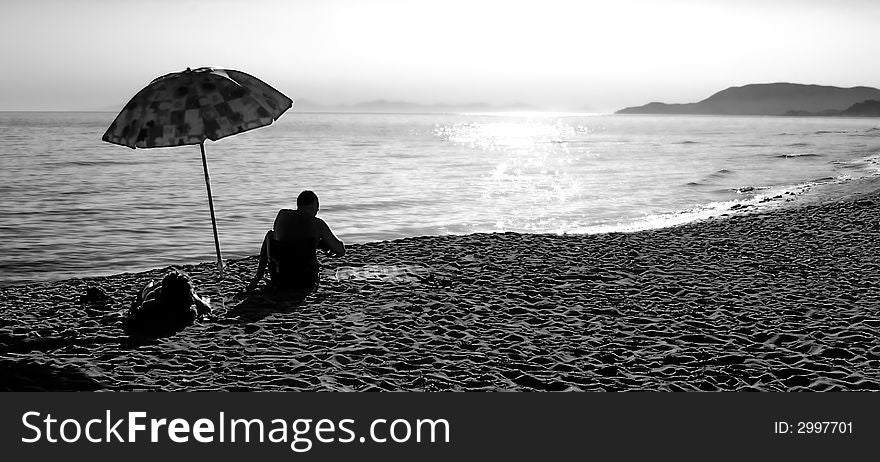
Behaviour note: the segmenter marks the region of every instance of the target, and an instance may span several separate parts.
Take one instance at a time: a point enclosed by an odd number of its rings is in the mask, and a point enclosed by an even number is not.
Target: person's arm
[[[130,312],[136,312],[142,310],[143,305],[148,293],[150,293],[157,285],[156,281],[151,281],[143,288],[137,292],[136,299],[132,303],[130,307]]]
[[[258,283],[262,280],[265,270],[267,266],[267,262],[265,259],[261,258],[258,264],[258,268],[254,277],[248,285],[245,290],[246,292],[250,292],[256,289]]]
[[[325,222],[319,218],[316,218],[319,232],[319,242],[321,246],[326,248],[331,255],[340,257],[345,255],[345,247],[342,241],[336,237]]]
[[[161,293],[161,283],[152,280],[138,295],[138,305],[136,310],[142,313],[149,312],[159,305],[159,296]]]
[[[212,311],[210,304],[205,300],[200,297],[195,291],[195,289],[191,288],[190,294],[193,302],[196,307],[198,315],[202,315],[208,313]]]
[[[137,294],[136,299],[133,306],[139,306],[143,303],[145,294],[155,283],[154,281],[151,281],[141,289]]]
[[[273,231],[268,231],[261,246],[257,270],[255,275],[244,291],[248,292],[248,293],[256,289],[258,283],[262,280],[265,271],[268,265],[268,249],[269,241],[273,235]]]

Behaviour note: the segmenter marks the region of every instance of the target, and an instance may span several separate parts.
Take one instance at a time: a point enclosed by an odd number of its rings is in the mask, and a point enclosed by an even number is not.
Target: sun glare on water
[[[560,231],[570,226],[553,222],[549,217],[558,216],[563,212],[570,216],[577,211],[576,202],[583,193],[584,172],[574,174],[572,169],[580,160],[583,148],[570,149],[569,145],[589,131],[582,126],[570,124],[559,118],[543,116],[508,120],[496,118],[488,122],[476,122],[437,127],[434,134],[444,140],[474,150],[473,155],[489,157],[491,166],[481,178],[480,199],[483,203],[481,220],[492,219],[496,231],[514,230],[519,231],[551,232]]]

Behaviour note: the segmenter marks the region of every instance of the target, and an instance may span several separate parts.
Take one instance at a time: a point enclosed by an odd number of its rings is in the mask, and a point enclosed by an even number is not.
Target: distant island
[[[295,99],[294,108],[301,111],[320,112],[356,112],[379,113],[438,113],[461,112],[511,112],[540,111],[541,109],[531,105],[520,103],[499,106],[495,106],[482,102],[458,104],[450,104],[440,103],[428,105],[403,101],[391,101],[383,99],[347,105],[321,105],[310,100],[300,99]]]
[[[880,89],[864,86],[849,88],[827,86],[786,83],[773,83],[769,84],[753,84],[725,89],[697,103],[673,104],[654,102],[642,106],[625,108],[615,112],[619,114],[743,115],[808,116],[880,116]]]

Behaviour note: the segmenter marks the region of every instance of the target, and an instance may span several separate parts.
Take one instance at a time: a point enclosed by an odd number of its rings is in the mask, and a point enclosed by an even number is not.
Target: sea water
[[[369,114],[301,113],[293,109],[271,126],[205,144],[221,248],[225,259],[255,255],[279,208],[294,207],[298,192],[313,189],[320,198],[320,215],[346,244],[413,236],[512,231],[530,233],[592,233],[664,226],[720,214],[743,205],[759,204],[826,183],[836,183],[876,174],[880,140],[878,119],[678,116],[639,116],[535,113],[509,114]],[[133,150],[100,141],[116,113],[6,113],[0,113],[0,285],[109,274],[215,260],[215,251],[201,158],[198,146]]]

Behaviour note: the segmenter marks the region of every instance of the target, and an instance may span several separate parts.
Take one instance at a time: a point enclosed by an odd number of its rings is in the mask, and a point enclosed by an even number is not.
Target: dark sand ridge
[[[880,195],[873,193],[824,204],[807,204],[770,213],[736,216],[652,231],[590,235],[484,234],[414,238],[352,246],[344,259],[326,261],[320,293],[298,302],[280,293],[242,298],[239,293],[255,270],[255,256],[230,262],[226,280],[214,281],[211,263],[182,267],[193,276],[200,292],[212,298],[216,315],[167,338],[151,339],[129,337],[121,328],[122,315],[139,287],[165,270],[0,288],[0,389],[223,390],[880,390]],[[107,304],[79,301],[89,285],[101,286],[113,299]],[[380,268],[390,269],[393,277],[378,274]]]

